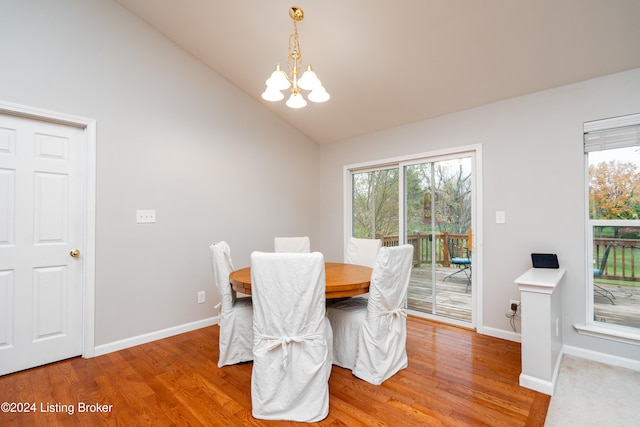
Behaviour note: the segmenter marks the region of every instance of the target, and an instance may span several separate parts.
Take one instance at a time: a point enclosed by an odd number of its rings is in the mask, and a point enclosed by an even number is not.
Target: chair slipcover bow
[[[325,282],[324,259],[321,253],[270,253],[254,252],[251,256],[252,294],[254,310],[254,356],[251,385],[252,413],[255,418],[275,420],[286,420],[312,422],[324,419],[328,414],[329,401],[328,384],[332,359],[332,340],[331,327],[325,314]]]

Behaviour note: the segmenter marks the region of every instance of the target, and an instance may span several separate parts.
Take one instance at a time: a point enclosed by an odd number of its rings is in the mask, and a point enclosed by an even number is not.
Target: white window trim
[[[585,323],[572,325],[579,334],[629,344],[640,345],[640,328],[635,328],[601,322],[597,322],[593,319],[594,315],[593,286],[594,288],[593,269],[591,261],[593,258],[593,226],[602,225],[640,225],[640,221],[630,220],[612,220],[602,221],[589,219],[589,187],[588,158],[585,154],[584,161],[585,221],[586,228],[585,237],[585,257],[586,263],[585,276],[587,280],[588,287],[585,298],[586,304]],[[593,132],[622,127],[640,125],[640,114],[634,114],[625,116],[593,121],[584,123],[584,133]]]
[[[635,328],[628,328],[618,325],[608,325],[605,323],[597,322],[591,322],[593,323],[584,325],[578,324],[574,324],[573,327],[579,334],[588,336],[595,337],[628,344],[636,345],[640,345],[640,335]]]

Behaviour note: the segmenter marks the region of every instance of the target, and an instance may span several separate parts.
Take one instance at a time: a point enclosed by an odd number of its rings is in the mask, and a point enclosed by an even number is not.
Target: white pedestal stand
[[[565,269],[546,269],[532,268],[523,274],[515,280],[521,293],[521,322],[522,328],[521,339],[522,370],[519,380],[520,385],[549,395],[553,395],[562,354],[562,337],[561,294],[557,288],[566,271]]]

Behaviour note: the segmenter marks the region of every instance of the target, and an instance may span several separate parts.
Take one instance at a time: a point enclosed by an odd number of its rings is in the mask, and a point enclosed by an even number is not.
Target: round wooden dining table
[[[326,289],[325,293],[326,299],[330,299],[354,296],[368,292],[373,268],[352,264],[328,262],[325,265]],[[233,289],[237,292],[250,295],[251,293],[251,271],[249,266],[232,272],[229,277]]]

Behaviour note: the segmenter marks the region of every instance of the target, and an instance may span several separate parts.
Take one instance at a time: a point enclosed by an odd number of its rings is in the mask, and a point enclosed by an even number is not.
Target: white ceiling
[[[640,67],[640,0],[392,0],[116,0],[121,4],[295,127],[319,143],[328,143],[350,137],[426,119],[546,89]],[[298,27],[304,66],[311,64],[332,97],[327,103],[311,104],[300,110],[289,109],[283,102],[270,103],[261,99],[266,81],[278,62],[286,68],[288,38],[294,27],[288,12],[292,5],[304,9],[305,17]]]

